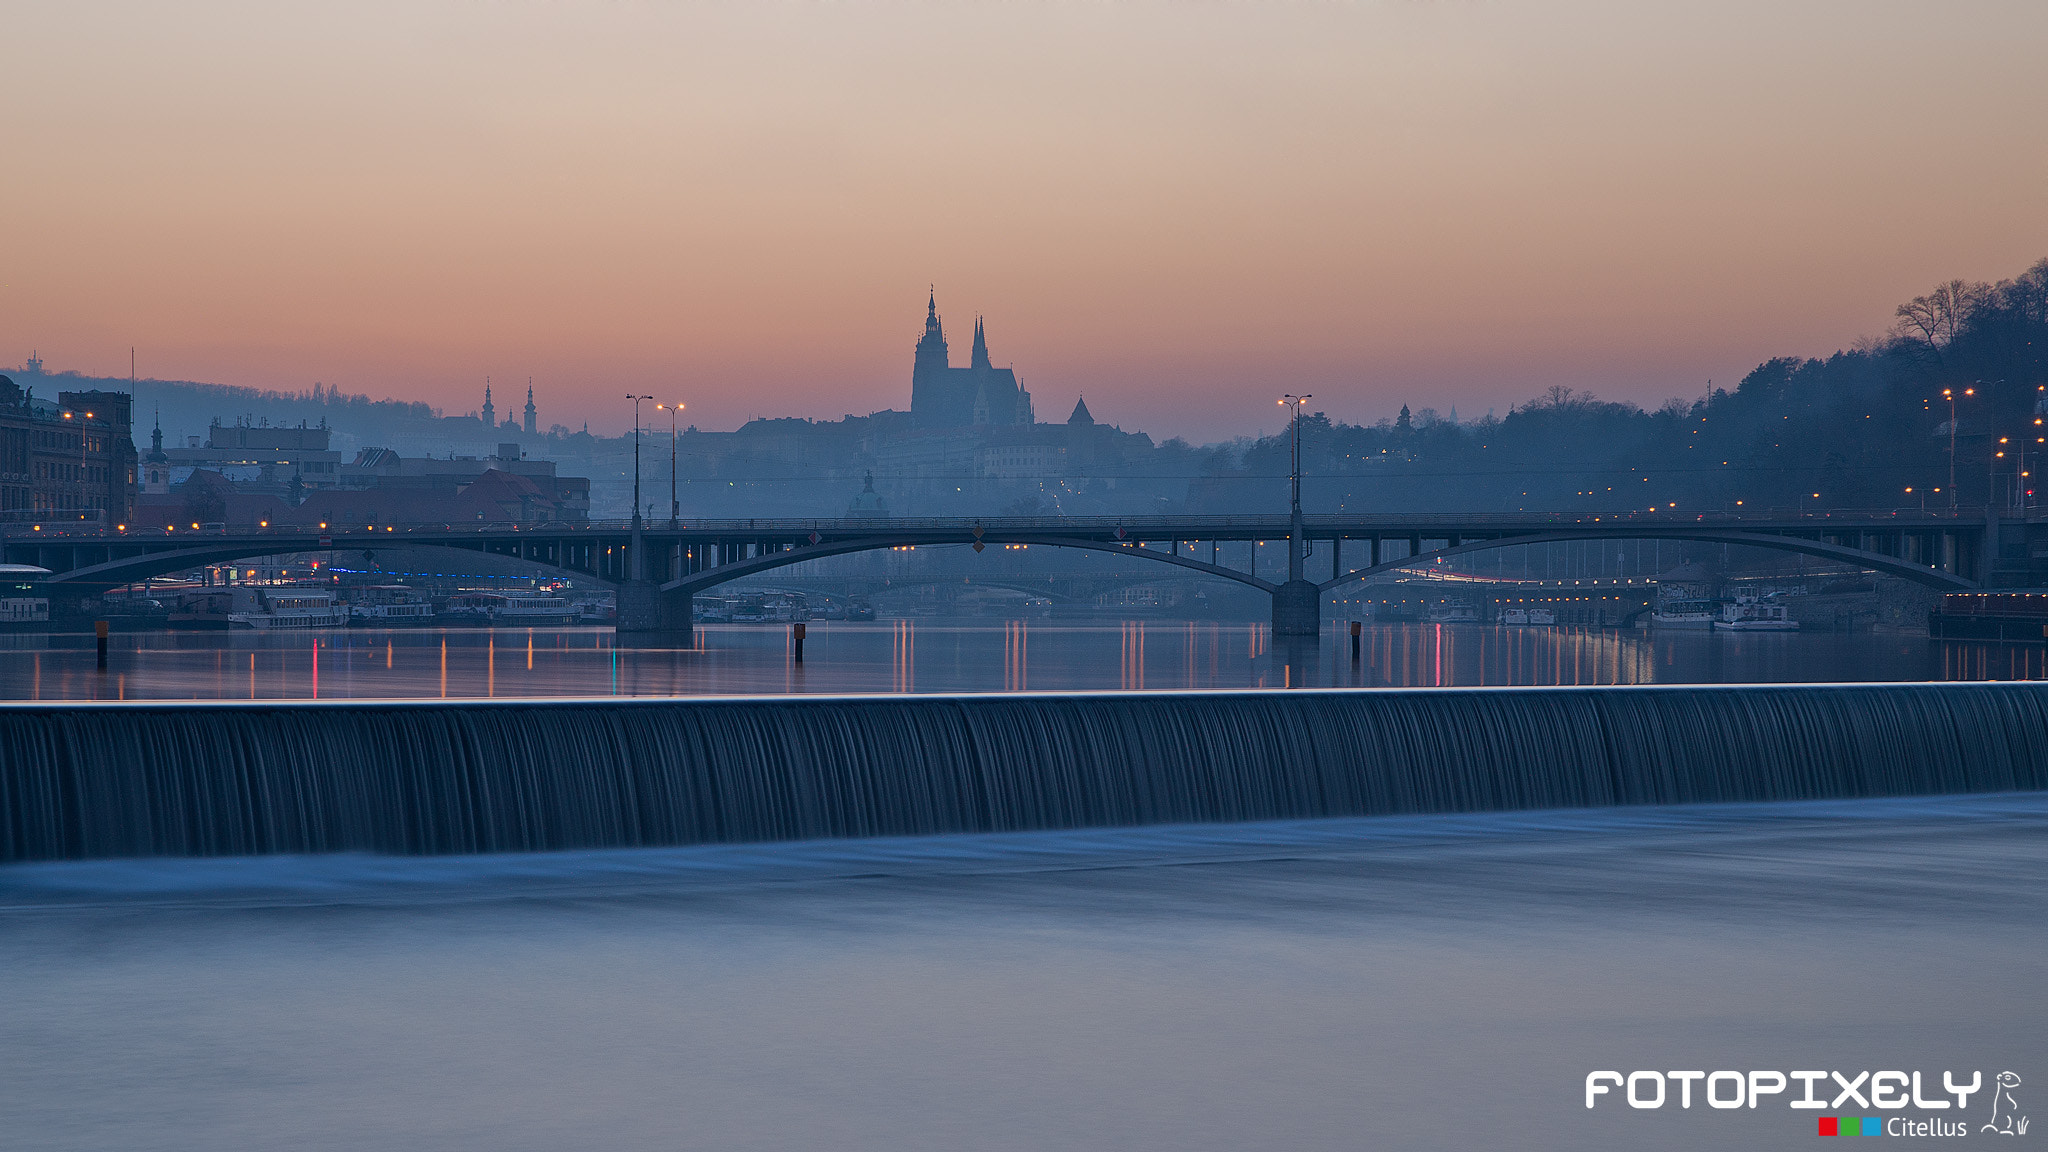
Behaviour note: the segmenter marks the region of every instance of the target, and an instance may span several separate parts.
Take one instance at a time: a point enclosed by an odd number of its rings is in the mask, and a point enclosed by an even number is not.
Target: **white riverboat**
[[[1476,606],[1462,601],[1451,601],[1430,606],[1427,615],[1428,622],[1434,624],[1477,623],[1479,618]]]
[[[537,593],[484,591],[470,591],[450,597],[444,610],[435,619],[444,624],[495,627],[536,627],[574,624],[580,621],[583,611],[563,597]]]
[[[1513,626],[1548,626],[1556,624],[1556,613],[1552,609],[1540,607],[1514,607],[1503,610],[1499,621],[1504,625]]]
[[[350,623],[357,627],[412,627],[429,625],[434,622],[435,612],[429,599],[415,589],[402,585],[361,586],[350,591],[349,606]]]
[[[1654,610],[1651,617],[1652,627],[1666,629],[1711,630],[1720,615],[1720,603],[1714,600],[1694,599],[1681,599],[1661,602]]]
[[[1744,598],[1723,605],[1713,625],[1716,630],[1736,632],[1755,631],[1797,631],[1800,625],[1790,618],[1786,605],[1767,599]]]
[[[264,631],[320,629],[342,627],[348,623],[348,612],[332,590],[281,587],[250,589],[252,602],[241,610],[229,612],[229,628]]]

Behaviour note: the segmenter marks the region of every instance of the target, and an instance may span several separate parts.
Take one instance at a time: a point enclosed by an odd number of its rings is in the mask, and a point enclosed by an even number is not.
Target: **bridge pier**
[[[615,643],[618,647],[640,647],[657,648],[690,646],[693,642],[692,597],[688,592],[662,595],[659,584],[651,580],[621,582],[616,593]]]
[[[1318,636],[1320,631],[1321,590],[1316,584],[1304,579],[1294,579],[1281,584],[1272,594],[1273,630],[1274,636]]]

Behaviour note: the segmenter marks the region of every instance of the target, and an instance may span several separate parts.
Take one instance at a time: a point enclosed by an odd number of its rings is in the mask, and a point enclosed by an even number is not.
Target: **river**
[[[1808,1147],[1820,1115],[1987,1121],[1991,1095],[1971,1096],[1964,1111],[1791,1109],[1797,1090],[1739,1108],[1629,1107],[1620,1088],[1587,1108],[1585,1078],[1595,1070],[1828,1070],[2020,1075],[2023,1105],[2048,1071],[2041,993],[2048,965],[2048,794],[2031,793],[1346,818],[415,858],[371,855],[82,860],[0,865],[0,1130],[9,1149],[535,1149],[1763,1149]],[[1746,635],[1394,625],[1368,630],[1355,664],[1345,635],[1276,649],[1265,629],[1242,624],[813,623],[799,666],[786,629],[713,625],[687,650],[620,650],[604,630],[339,632],[316,635],[116,635],[106,673],[77,637],[8,636],[0,696],[18,700],[620,696],[1961,679],[2039,677],[2038,653],[1869,634]]]
[[[1348,637],[1333,627],[1318,643],[1277,643],[1266,625],[1144,621],[1083,625],[1030,621],[958,623],[906,619],[876,623],[815,622],[807,626],[804,660],[797,663],[787,626],[700,625],[692,648],[640,650],[618,647],[608,628],[357,630],[292,633],[116,633],[106,673],[98,672],[92,637],[16,634],[0,637],[0,699],[267,699],[1112,690],[1159,690],[1324,687],[1561,685],[2029,679],[2048,675],[2040,647],[1946,644],[1918,636],[1864,633],[1723,633],[1558,627],[1392,624],[1367,627],[1354,663]]]
[[[23,865],[0,870],[0,1121],[11,1149],[927,1149],[1804,1148],[1818,1115],[1771,1099],[1752,1109],[1584,1107],[1584,1077],[1594,1069],[1921,1069],[2036,1074],[2048,1065],[2038,992],[2048,974],[2048,801],[2038,795],[1345,820],[417,860],[356,856]]]

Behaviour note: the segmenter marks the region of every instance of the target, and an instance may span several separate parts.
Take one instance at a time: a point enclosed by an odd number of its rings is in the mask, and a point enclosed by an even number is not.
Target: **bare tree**
[[[1997,289],[1999,304],[2030,324],[2048,324],[2048,259],[2042,259],[2014,280],[2002,282]]]
[[[1969,322],[1971,315],[1991,297],[1991,286],[1981,282],[1968,282],[1957,279],[1937,287],[1934,291],[1899,306],[1896,311],[1898,319],[1893,331],[1900,340],[1925,350],[1938,361],[1941,351],[1950,345]]]

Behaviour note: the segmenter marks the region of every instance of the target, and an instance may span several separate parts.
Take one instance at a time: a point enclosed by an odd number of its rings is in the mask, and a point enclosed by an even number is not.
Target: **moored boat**
[[[1720,614],[1718,601],[1695,599],[1661,601],[1653,611],[1651,621],[1653,627],[1668,629],[1711,630]]]
[[[426,596],[414,589],[403,585],[375,585],[351,589],[349,603],[350,624],[359,627],[413,627],[433,624],[435,617],[433,606]]]
[[[581,620],[583,611],[562,597],[537,593],[470,591],[451,596],[442,611],[435,616],[435,622],[446,625],[496,627],[535,627],[573,624]]]
[[[266,631],[334,628],[346,625],[348,618],[346,610],[332,590],[286,587],[249,589],[253,602],[242,610],[231,612],[228,617],[230,628]]]
[[[1715,620],[1713,626],[1717,631],[1797,631],[1800,625],[1789,617],[1786,606],[1768,599],[1743,598],[1722,605],[1720,614]]]

